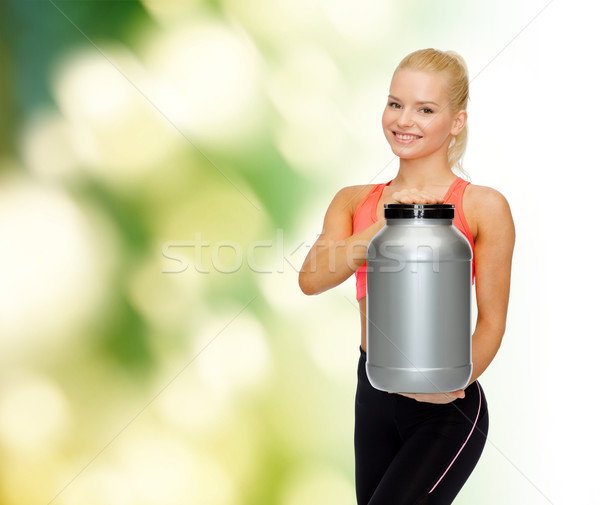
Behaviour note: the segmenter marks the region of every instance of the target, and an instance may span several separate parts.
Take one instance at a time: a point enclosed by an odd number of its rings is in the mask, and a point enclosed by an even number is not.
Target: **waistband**
[[[480,391],[482,388],[478,380],[474,380],[466,389],[465,387],[465,392],[472,389],[477,388],[476,383],[479,385]],[[359,344],[360,359],[366,361],[366,350],[365,352]]]

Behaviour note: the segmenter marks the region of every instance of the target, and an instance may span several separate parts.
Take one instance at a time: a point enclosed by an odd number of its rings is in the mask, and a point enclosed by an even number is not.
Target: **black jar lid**
[[[454,205],[450,204],[386,204],[384,206],[384,219],[453,219],[455,214]]]

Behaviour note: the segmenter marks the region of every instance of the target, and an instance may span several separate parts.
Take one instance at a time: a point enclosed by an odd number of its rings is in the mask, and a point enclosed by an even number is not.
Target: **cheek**
[[[391,119],[391,116],[387,109],[383,112],[382,116],[382,120],[381,121],[384,126],[390,123]]]
[[[401,111],[397,109],[394,109],[390,107],[385,107],[382,114],[382,123],[385,124],[389,125],[395,123],[400,115],[401,115]]]
[[[438,118],[431,119],[423,121],[422,124],[423,128],[431,135],[439,135],[446,134],[451,127],[445,123],[442,119],[438,117]]]

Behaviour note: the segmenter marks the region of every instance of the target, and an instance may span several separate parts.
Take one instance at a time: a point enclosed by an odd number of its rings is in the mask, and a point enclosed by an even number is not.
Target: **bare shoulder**
[[[355,209],[361,199],[368,194],[368,186],[357,185],[353,186],[347,186],[338,190],[329,205],[325,214],[321,236],[315,245],[324,242],[334,242],[351,236],[353,231],[353,218]]]
[[[493,188],[486,186],[471,184],[469,184],[465,189],[464,197],[467,203],[481,211],[508,211],[510,210],[509,205],[507,200],[501,192]]]
[[[364,185],[352,185],[341,188],[334,197],[331,205],[337,208],[346,210],[348,212],[353,215],[355,210],[358,205],[369,193],[375,186],[375,184],[368,184]]]
[[[504,229],[505,231],[512,229],[514,234],[514,226],[509,203],[503,194],[499,191],[491,187],[479,185],[469,184],[465,189],[463,200],[463,205],[465,213],[470,215],[477,230],[477,234],[486,233],[494,229]]]

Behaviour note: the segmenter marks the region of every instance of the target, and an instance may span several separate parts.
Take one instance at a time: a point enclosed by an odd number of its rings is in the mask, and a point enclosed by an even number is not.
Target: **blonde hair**
[[[452,114],[462,110],[466,110],[469,97],[469,83],[468,72],[465,60],[457,53],[453,51],[442,51],[431,48],[415,51],[404,57],[396,69],[405,68],[430,72],[443,72],[447,78],[447,90],[450,100],[448,105]],[[467,126],[466,123],[461,132],[452,139],[448,148],[448,161],[451,168],[455,167],[469,179],[468,173],[464,169],[462,163],[466,148],[467,140]]]

